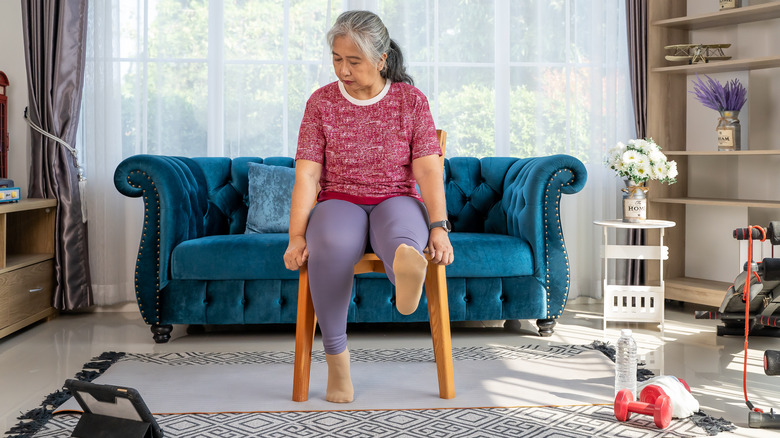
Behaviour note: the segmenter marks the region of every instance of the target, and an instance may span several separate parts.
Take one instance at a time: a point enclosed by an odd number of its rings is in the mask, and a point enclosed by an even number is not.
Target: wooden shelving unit
[[[780,56],[770,56],[765,57],[746,59],[734,59],[709,63],[670,66],[664,67],[657,67],[652,70],[653,73],[690,74],[700,73],[702,74],[748,70],[755,70],[780,67]]]
[[[779,68],[780,56],[773,55],[689,65],[674,65],[664,59],[664,46],[692,41],[688,31],[738,25],[780,18],[780,1],[687,17],[687,2],[678,0],[649,0],[648,5],[648,122],[647,135],[663,145],[665,154],[676,161],[681,173],[675,185],[651,184],[649,195],[649,217],[675,221],[677,226],[667,231],[670,259],[664,266],[665,298],[712,306],[719,306],[730,283],[687,277],[685,269],[686,206],[694,205],[780,209],[780,201],[692,197],[688,196],[688,164],[699,157],[768,157],[780,155],[780,150],[770,149],[734,151],[686,151],[686,117],[687,75]],[[649,266],[649,276],[660,275]]]
[[[696,205],[703,205],[729,207],[742,207],[765,208],[780,208],[780,201],[755,200],[741,199],[706,198],[705,198],[682,197],[680,198],[654,198],[653,202],[673,204]]]
[[[52,295],[54,288],[54,252],[56,200],[44,199],[23,199],[16,203],[0,204],[0,339],[39,320],[53,317],[57,312],[52,306]]]
[[[728,151],[691,151],[683,150],[681,151],[664,151],[667,156],[761,156],[780,155],[780,150],[750,150]]]
[[[694,278],[684,277],[676,277],[665,280],[665,299],[689,302],[715,307],[719,307],[731,283]]]
[[[685,16],[681,17],[656,20],[651,25],[662,27],[684,30],[694,30],[707,28],[740,24],[771,19],[780,18],[780,2],[749,6],[734,9],[727,11],[722,11],[690,17]]]

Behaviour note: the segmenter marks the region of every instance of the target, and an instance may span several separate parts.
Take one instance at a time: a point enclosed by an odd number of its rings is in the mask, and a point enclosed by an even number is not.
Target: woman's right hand
[[[306,242],[303,236],[290,237],[288,246],[284,254],[285,267],[290,270],[297,270],[308,260],[308,252]]]

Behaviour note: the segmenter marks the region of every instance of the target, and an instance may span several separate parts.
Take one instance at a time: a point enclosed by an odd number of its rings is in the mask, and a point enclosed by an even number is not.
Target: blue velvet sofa
[[[194,325],[292,323],[296,321],[298,272],[285,269],[282,258],[288,239],[286,233],[245,234],[248,208],[248,163],[294,167],[292,158],[188,158],[137,154],[124,160],[116,169],[114,183],[122,195],[144,198],[144,221],[135,272],[135,290],[139,309],[156,342],[168,342],[173,323]],[[575,194],[583,188],[588,174],[580,161],[566,154],[522,159],[505,157],[448,159],[445,163],[445,187],[455,261],[446,270],[451,321],[535,319],[541,336],[552,334],[555,322],[565,307],[570,281],[570,272],[560,220],[559,205],[562,194]],[[349,322],[414,322],[427,320],[427,307],[424,301],[412,315],[402,316],[393,305],[394,288],[383,274],[361,274],[355,280]]]

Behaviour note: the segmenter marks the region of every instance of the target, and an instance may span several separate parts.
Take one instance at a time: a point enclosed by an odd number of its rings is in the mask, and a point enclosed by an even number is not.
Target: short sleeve
[[[411,144],[412,152],[412,159],[416,159],[422,157],[430,155],[442,155],[441,148],[438,139],[435,126],[426,96],[420,91],[415,89],[417,98],[414,106],[414,110],[412,127],[412,140]]]
[[[323,164],[325,147],[326,142],[322,126],[323,126],[322,119],[318,104],[319,100],[319,93],[315,92],[310,98],[307,103],[299,131],[296,155],[296,160],[303,159]]]

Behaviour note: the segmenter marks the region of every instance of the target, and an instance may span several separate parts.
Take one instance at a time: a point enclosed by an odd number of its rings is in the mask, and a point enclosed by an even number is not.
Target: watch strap
[[[451,230],[451,226],[449,221],[447,220],[443,220],[441,221],[433,222],[429,224],[429,231],[435,229],[433,228],[441,227],[445,229],[446,231],[450,232]]]

